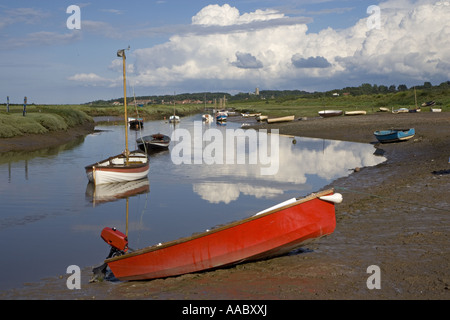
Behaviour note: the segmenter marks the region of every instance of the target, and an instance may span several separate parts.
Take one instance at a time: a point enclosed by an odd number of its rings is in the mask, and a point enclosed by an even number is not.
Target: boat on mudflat
[[[257,213],[250,217],[181,239],[151,246],[133,251],[128,248],[128,236],[113,228],[103,228],[101,236],[104,241],[111,245],[111,250],[103,265],[94,269],[94,274],[104,273],[108,266],[118,280],[143,280],[161,278],[215,269],[245,262],[268,258],[288,253],[314,239],[333,233],[336,225],[335,210],[335,203],[342,202],[342,195],[330,189],[304,197],[291,199]]]
[[[294,121],[295,117],[296,116],[292,115],[290,116],[281,117],[275,118],[270,118],[266,119],[267,123],[271,123],[286,122]]]
[[[409,113],[409,109],[407,108],[401,108],[397,109],[392,109],[392,113],[396,114],[401,113]]]
[[[374,134],[378,141],[382,143],[396,142],[401,141],[405,141],[410,139],[415,136],[415,131],[414,127],[409,129],[394,129],[375,131]]]
[[[169,136],[161,134],[162,133],[158,133],[156,134],[150,135],[139,138],[135,141],[139,144],[144,144],[147,149],[166,149],[170,146],[171,139]]]
[[[345,111],[345,116],[349,116],[362,115],[366,115],[367,112],[363,110],[358,110],[354,111]]]
[[[344,113],[343,112],[342,110],[323,110],[318,112],[321,117],[329,117],[340,116]]]
[[[268,116],[266,115],[260,115],[256,117],[256,120],[259,121],[263,121],[268,119]]]
[[[423,103],[420,105],[423,107],[425,107],[433,106],[437,103],[434,101],[428,101]]]

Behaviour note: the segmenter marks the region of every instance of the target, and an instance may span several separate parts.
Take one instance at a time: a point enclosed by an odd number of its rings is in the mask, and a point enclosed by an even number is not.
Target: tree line
[[[271,99],[310,98],[318,98],[330,96],[334,94],[343,95],[352,95],[354,96],[376,94],[385,94],[406,91],[415,88],[418,90],[450,89],[450,81],[445,81],[438,85],[434,86],[429,82],[424,82],[423,85],[417,85],[409,88],[404,84],[396,85],[392,84],[391,86],[364,83],[356,87],[347,87],[340,89],[331,90],[323,92],[309,92],[301,90],[260,90],[257,95],[255,92],[249,93],[238,93],[234,95],[223,92],[209,92],[187,93],[168,95],[159,95],[141,96],[135,98],[138,100],[143,100],[150,101],[150,104],[155,104],[170,103],[176,101],[190,100],[193,101],[217,101],[224,98],[229,102],[234,101]],[[100,105],[110,104],[116,101],[123,104],[123,97],[111,100],[96,100],[87,104]],[[128,104],[133,101],[131,97],[127,99]]]

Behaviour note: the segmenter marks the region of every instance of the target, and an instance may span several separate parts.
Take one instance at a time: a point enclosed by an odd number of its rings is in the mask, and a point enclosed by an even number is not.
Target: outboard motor
[[[111,246],[110,252],[106,259],[108,259],[115,256],[119,256],[125,254],[128,250],[128,240],[127,236],[115,228],[105,227],[101,233],[101,237],[105,242]],[[105,263],[100,266],[93,268],[93,273],[94,273],[93,277],[89,282],[93,282],[100,278],[104,278],[105,274],[106,274],[107,264]]]
[[[101,237],[105,242],[111,246],[111,250],[112,252],[108,258],[113,257],[111,256],[123,254],[128,250],[128,239],[126,235],[114,228],[105,227],[102,231],[101,233]],[[121,253],[119,254],[113,254],[115,253]]]

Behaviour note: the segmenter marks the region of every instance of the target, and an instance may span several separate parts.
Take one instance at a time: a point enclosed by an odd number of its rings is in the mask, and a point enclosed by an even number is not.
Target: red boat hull
[[[266,258],[286,253],[302,245],[307,241],[332,233],[336,225],[334,203],[322,200],[317,197],[331,194],[330,189],[329,191],[307,197],[292,204],[215,229],[201,234],[155,246],[149,247],[106,260],[115,277],[121,280],[139,280],[160,278],[207,270],[248,261]]]

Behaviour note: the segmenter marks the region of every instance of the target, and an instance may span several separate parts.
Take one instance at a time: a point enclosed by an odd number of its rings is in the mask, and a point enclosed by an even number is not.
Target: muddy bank
[[[333,187],[344,196],[344,202],[336,207],[337,225],[334,234],[318,240],[297,252],[273,259],[239,265],[232,268],[151,281],[115,283],[111,282],[89,283],[91,266],[82,270],[82,289],[73,291],[66,289],[67,274],[59,276],[2,294],[3,299],[211,299],[450,299],[450,203],[448,195],[450,188],[449,160],[450,154],[450,113],[437,114],[426,112],[413,114],[380,114],[356,117],[343,117],[324,119],[313,119],[273,125],[264,125],[263,128],[279,128],[280,133],[300,136],[371,143],[384,151],[387,161],[375,167],[363,168],[347,177],[336,180],[329,187]],[[417,135],[411,140],[400,143],[377,145],[372,131],[391,128],[415,127]],[[380,267],[381,288],[369,290],[367,286],[368,275],[367,268],[373,265]]]
[[[4,138],[0,139],[0,153],[12,151],[33,151],[41,149],[53,147],[68,143],[79,137],[85,136],[94,131],[95,124],[90,122],[83,125],[71,128],[65,131],[56,131],[43,134],[34,134],[19,136],[11,138]]]

